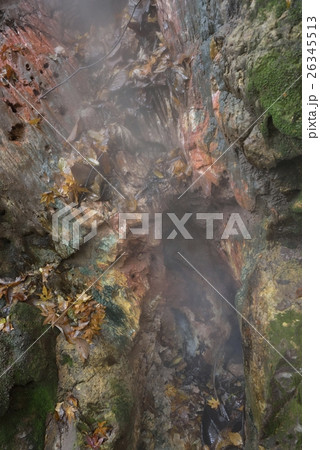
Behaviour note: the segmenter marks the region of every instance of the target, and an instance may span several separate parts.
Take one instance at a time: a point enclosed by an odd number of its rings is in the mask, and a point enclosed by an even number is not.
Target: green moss
[[[302,412],[301,389],[301,383],[294,397],[291,398],[276,414],[272,416],[270,420],[264,428],[264,435],[267,437],[263,443],[267,448],[273,448],[275,441],[278,441],[288,446],[281,448],[296,449],[301,449],[301,441],[302,437],[300,433],[296,431],[297,425],[301,424]]]
[[[267,416],[263,426],[263,431],[264,439],[262,443],[266,448],[274,448],[276,440],[288,446],[282,448],[300,448],[299,443],[301,437],[295,428],[301,423],[302,407],[301,391],[302,377],[297,373],[293,372],[284,359],[274,352],[272,352],[271,364],[267,368],[267,377],[269,380],[266,384],[268,388],[267,401],[272,407],[272,414]],[[299,371],[302,363],[301,349],[302,347],[302,322],[300,313],[292,309],[277,315],[275,319],[270,323],[268,337],[270,341],[283,355],[287,355],[289,349],[296,352],[296,358],[291,362]],[[284,378],[287,380],[284,386],[277,380],[276,373],[284,373],[288,372],[292,375],[288,378]]]
[[[283,313],[278,314],[274,320],[270,322],[269,338],[272,344],[281,352],[286,352],[290,348],[296,348],[298,356],[295,363],[298,369],[301,367],[302,329],[302,325],[301,314],[294,310],[290,310]]]
[[[288,12],[288,19],[292,25],[294,25],[299,24],[302,20],[302,1],[300,0],[292,0],[291,5]]]
[[[112,411],[114,414],[119,424],[124,428],[128,426],[131,422],[132,410],[134,402],[131,394],[128,388],[124,383],[115,379],[110,382],[113,395],[110,401]]]
[[[73,365],[73,361],[69,354],[64,353],[61,358],[61,365],[66,365],[66,364],[70,366],[68,367],[72,367]]]
[[[51,329],[30,348],[26,356],[18,360],[8,375],[4,377],[4,383],[10,403],[6,402],[6,398],[0,398],[0,402],[4,409],[0,412],[6,414],[0,420],[0,448],[7,450],[19,448],[18,433],[26,433],[25,440],[31,449],[43,449],[46,416],[48,412],[54,410],[57,382],[57,373],[55,357],[55,335]],[[36,341],[46,329],[43,325],[43,319],[38,308],[25,303],[18,303],[11,309],[11,318],[14,328],[12,332],[5,335],[0,335],[0,346],[3,351],[1,360],[6,368],[21,356],[21,352]]]
[[[266,20],[267,16],[273,12],[278,20],[286,10],[288,13],[285,19],[289,21],[291,25],[295,25],[302,21],[302,4],[301,0],[291,0],[291,4],[289,6],[286,0],[256,0],[255,6],[250,15],[252,20],[255,17],[262,21]]]
[[[256,0],[256,9],[257,13],[261,15],[264,14],[269,13],[274,10],[275,14],[278,19],[286,10],[287,9],[286,0]]]
[[[30,430],[26,438],[30,446],[35,450],[42,450],[44,446],[45,427],[47,414],[53,411],[56,403],[56,384],[52,382],[52,377],[48,382],[32,383],[26,386],[17,386],[13,388],[10,397],[11,409],[1,421],[0,426],[0,448],[11,450],[17,449],[17,444],[15,437],[20,427],[24,430]]]
[[[118,291],[121,287],[117,285],[105,285],[101,293],[99,290],[95,289],[92,292],[92,296],[95,301],[103,305],[103,306],[107,306],[112,300],[114,296]]]
[[[18,302],[12,309],[10,314],[11,320],[14,324],[16,329],[17,327],[20,332],[26,332],[29,334],[37,331],[43,328],[43,318],[40,313],[38,309],[31,305],[22,302]]]
[[[301,138],[302,111],[301,100],[301,79],[294,84],[278,101],[276,101],[293,82],[295,82],[301,73],[301,50],[300,43],[298,48],[285,51],[281,50],[273,50],[266,55],[258,59],[250,73],[247,91],[249,99],[254,103],[258,100],[262,109],[265,110],[270,107],[269,114],[272,118],[273,125],[284,135],[294,138]]]

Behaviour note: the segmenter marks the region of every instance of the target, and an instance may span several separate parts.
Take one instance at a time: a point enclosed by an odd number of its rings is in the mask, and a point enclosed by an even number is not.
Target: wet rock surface
[[[116,264],[92,289],[86,304],[102,313],[92,336],[73,308],[60,328],[59,338],[48,332],[31,353],[3,377],[0,402],[8,419],[0,419],[1,446],[5,449],[28,448],[65,449],[86,447],[112,449],[301,448],[301,376],[296,372],[301,366],[300,211],[301,123],[299,75],[300,3],[257,2],[165,0],[141,1],[123,38],[108,57],[90,69],[83,70],[42,99],[44,93],[82,66],[89,65],[108,53],[133,12],[133,2],[93,2],[89,15],[87,2],[37,1],[8,2],[0,12],[2,76],[1,95],[1,208],[0,213],[2,290],[0,343],[3,347],[1,370],[6,368],[41,331],[43,316],[28,321],[24,309],[40,307],[47,320],[49,306],[60,315],[68,298],[74,298],[97,279],[110,264]],[[199,211],[222,211],[226,214],[212,241],[206,241],[204,226],[191,224],[194,241],[172,240],[160,242],[151,236],[131,236],[126,240],[118,240],[118,212]],[[76,249],[52,240],[52,213],[74,201],[96,213],[98,236]],[[246,241],[237,236],[220,240],[228,215],[240,211],[253,239]],[[179,258],[179,250],[216,288],[285,358],[280,357],[209,285]],[[22,294],[4,286],[27,271],[32,285],[23,282]],[[8,433],[6,423],[27,410],[16,432]],[[58,375],[57,393],[55,377],[44,379],[48,364]],[[44,284],[54,297],[38,301]],[[47,405],[36,415],[41,425],[37,430],[33,421],[40,402]],[[178,197],[202,174],[201,179],[178,201]],[[280,100],[263,117],[259,117],[280,95]],[[92,218],[82,230],[83,235],[91,229]],[[51,361],[55,344],[56,365]]]

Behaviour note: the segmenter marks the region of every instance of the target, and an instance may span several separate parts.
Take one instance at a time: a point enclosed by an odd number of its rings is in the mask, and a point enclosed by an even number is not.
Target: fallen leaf
[[[153,173],[156,177],[161,179],[165,177],[164,176],[160,171],[156,170],[154,170]]]
[[[42,275],[42,281],[44,284],[47,280],[51,272],[54,268],[55,267],[51,264],[48,264],[44,267],[39,269],[39,271]]]
[[[85,340],[81,338],[77,338],[73,340],[73,342],[83,362],[88,359],[89,353],[89,345],[86,340]]]
[[[69,398],[68,396],[67,401],[73,405],[73,406],[77,408],[78,406],[78,401],[73,395],[69,395]]]
[[[231,446],[242,448],[243,446],[243,441],[241,436],[239,433],[235,433],[231,431],[231,430],[227,428],[222,430],[219,437],[219,441],[216,445],[215,449],[218,450],[223,450],[228,448]]]
[[[45,203],[47,207],[48,206],[52,203],[54,203],[55,199],[57,195],[57,191],[56,193],[53,189],[52,191],[49,191],[45,192],[42,194],[40,203]]]
[[[92,435],[94,436],[86,436],[87,445],[85,446],[95,450],[99,450],[101,446],[105,439],[104,437],[99,438],[97,435]]]
[[[35,118],[28,121],[29,124],[32,125],[37,125],[41,122],[42,118],[41,117],[39,118]]]
[[[4,326],[2,330],[2,331],[6,333],[10,333],[14,328],[10,321],[10,317],[8,316],[7,315]]]
[[[47,288],[45,284],[43,284],[42,291],[42,293],[41,294],[37,294],[43,302],[45,302],[51,299],[53,296],[52,292],[49,290]]]
[[[62,406],[63,404],[63,402],[58,402],[55,408],[55,414],[56,420],[61,420],[64,414],[64,410]]]
[[[63,174],[65,180],[64,184],[61,187],[62,195],[71,195],[73,199],[77,204],[78,202],[80,193],[89,192],[87,188],[79,186],[72,174],[64,173]]]
[[[113,428],[109,427],[111,426],[106,426],[106,421],[102,421],[104,422],[98,422],[98,425],[96,429],[95,429],[93,434],[102,437],[107,437],[107,431],[108,431]]]
[[[81,118],[78,118],[70,134],[67,139],[67,141],[71,143],[76,140],[76,139],[81,132],[83,127],[82,126]]]
[[[41,311],[42,309],[41,315],[45,317],[44,324],[44,325],[49,324],[53,325],[52,326],[52,328],[55,324],[59,316],[57,314],[55,309],[55,305],[51,304],[51,305],[44,304],[40,304]]]
[[[13,79],[17,79],[16,73],[15,72],[13,68],[8,64],[7,63],[4,67],[5,71],[5,75],[8,80]]]
[[[209,406],[213,409],[217,409],[220,404],[220,401],[216,399],[215,400],[212,396],[212,398],[207,401],[209,402],[207,402]]]
[[[88,135],[93,139],[99,143],[102,143],[104,140],[105,139],[104,130],[100,130],[99,132],[92,130],[88,130]]]
[[[239,447],[243,445],[243,441],[241,435],[239,433],[229,432],[229,438],[232,445],[237,446]]]
[[[70,424],[75,418],[75,414],[77,411],[77,410],[74,406],[67,403],[64,403],[63,405],[63,409],[64,409],[67,420]]]
[[[2,331],[5,326],[6,322],[6,318],[1,318],[0,321],[0,331]]]
[[[0,279],[0,300],[4,295],[7,303],[10,303],[12,300],[12,288],[19,285],[21,283],[26,279],[27,275],[19,277],[18,277],[13,281],[6,281],[2,279]]]

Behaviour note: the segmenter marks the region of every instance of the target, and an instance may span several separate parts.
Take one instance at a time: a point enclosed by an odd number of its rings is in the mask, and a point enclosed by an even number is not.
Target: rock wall
[[[301,364],[300,354],[301,306],[300,274],[301,148],[301,14],[301,2],[287,2],[214,1],[158,0],[158,7],[161,29],[174,55],[189,55],[192,76],[188,88],[187,101],[181,108],[179,120],[181,134],[193,168],[193,180],[205,173],[196,186],[201,185],[203,194],[228,199],[231,194],[245,210],[251,211],[252,241],[241,247],[237,242],[222,244],[222,249],[242,286],[237,295],[237,307],[277,349],[281,350],[293,366],[300,370]],[[301,445],[300,437],[301,425],[299,421],[301,380],[299,375],[242,320],[241,326],[245,353],[244,357],[247,386],[247,448],[287,448]]]

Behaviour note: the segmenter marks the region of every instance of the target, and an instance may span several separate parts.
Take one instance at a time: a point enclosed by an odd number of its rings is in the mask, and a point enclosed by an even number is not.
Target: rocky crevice
[[[33,1],[10,2],[1,15],[3,74],[16,89],[2,82],[1,131],[2,170],[1,187],[2,274],[9,279],[52,263],[55,269],[48,282],[55,295],[75,295],[124,251],[126,255],[113,270],[92,292],[93,298],[105,307],[106,317],[100,334],[90,346],[90,356],[84,361],[79,350],[61,335],[57,338],[58,400],[62,402],[71,394],[78,400],[78,412],[70,423],[59,423],[52,414],[47,426],[46,448],[83,448],[98,422],[106,421],[111,428],[102,448],[200,448],[213,442],[217,446],[223,430],[233,425],[232,432],[240,432],[247,448],[300,448],[300,376],[280,357],[200,279],[176,258],[180,250],[240,310],[299,371],[301,366],[299,337],[301,299],[300,276],[300,219],[301,121],[299,81],[287,89],[300,75],[300,2],[292,1],[289,6],[273,2],[160,0],[141,3],[120,45],[102,64],[81,73],[39,101],[39,96],[69,75],[76,67],[94,62],[109,50],[121,25],[128,23],[123,4],[94,2],[90,23],[87,19],[87,2]],[[148,236],[117,241],[117,211],[169,211],[172,207],[175,212],[224,211],[224,221],[216,230],[217,237],[209,243],[203,240],[204,228],[195,226],[196,246],[182,241],[162,244]],[[64,173],[71,175],[78,185],[90,191],[77,196],[82,205],[98,213],[99,233],[92,241],[81,246],[79,251],[51,241],[51,213],[76,198],[58,196],[48,207],[40,203],[42,193],[64,184]],[[230,212],[240,212],[252,236],[251,242],[239,239],[219,240]],[[209,425],[219,420],[205,402],[216,395],[224,401],[232,422],[221,424],[220,434]],[[99,176],[62,140],[57,140],[56,132],[29,106],[27,99],[86,157],[97,164]],[[15,383],[5,376],[6,396],[12,385],[25,386],[30,378]],[[27,429],[23,443],[43,449],[42,441],[33,442]],[[20,325],[13,320],[14,330],[2,339],[13,339],[12,348]],[[177,197],[204,172],[200,181],[178,201]],[[262,118],[255,120],[279,96],[283,97]],[[105,176],[127,199],[123,201],[104,179]],[[241,370],[241,345],[243,349],[244,379]],[[1,404],[7,410],[7,399],[1,398]],[[247,394],[243,411],[243,388]]]

